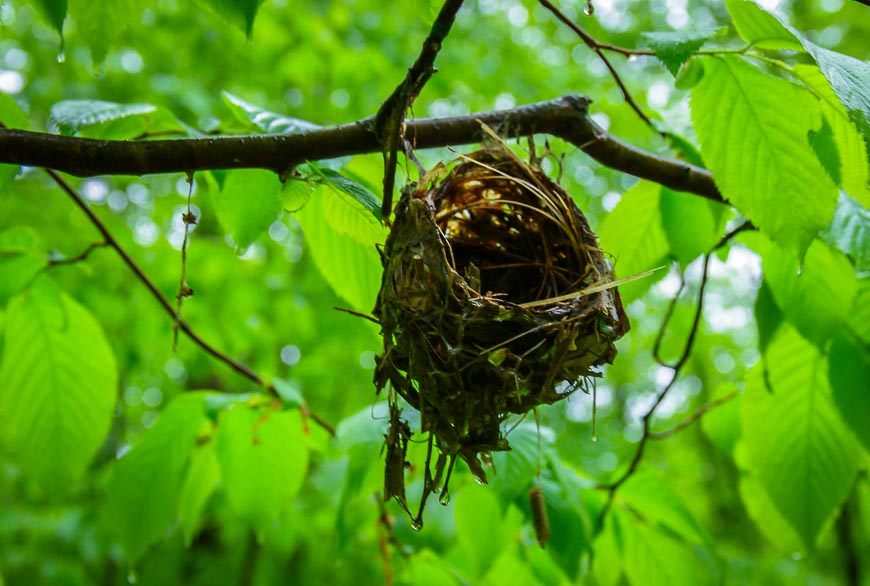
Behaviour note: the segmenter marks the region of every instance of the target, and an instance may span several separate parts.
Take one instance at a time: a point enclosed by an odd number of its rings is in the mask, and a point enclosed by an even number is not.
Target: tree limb
[[[241,168],[263,168],[283,173],[304,162],[381,151],[381,146],[372,128],[371,118],[352,123],[286,135],[251,135],[134,142],[89,139],[18,130],[0,129],[0,163],[45,167],[82,177],[100,175],[131,175]],[[421,149],[481,142],[484,136],[480,121],[493,128],[507,138],[538,134],[548,134],[564,139],[604,165],[640,178],[650,180],[675,190],[692,193],[714,201],[724,201],[710,172],[685,162],[660,156],[627,144],[604,130],[592,120],[588,113],[589,99],[578,94],[510,109],[444,118],[406,121],[406,137],[416,148]]]

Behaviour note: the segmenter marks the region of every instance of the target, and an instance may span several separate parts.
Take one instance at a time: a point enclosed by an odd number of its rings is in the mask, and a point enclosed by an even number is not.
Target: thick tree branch
[[[381,151],[381,146],[373,131],[370,118],[352,123],[287,135],[252,135],[135,142],[88,139],[17,130],[0,129],[0,163],[45,167],[78,176],[111,175],[131,175],[241,168],[264,168],[283,173],[304,162]],[[653,181],[675,190],[689,192],[714,201],[723,201],[710,172],[682,161],[667,158],[647,152],[623,142],[597,125],[588,114],[589,99],[578,95],[569,95],[557,99],[523,106],[511,110],[493,111],[455,117],[406,121],[406,137],[419,149],[476,143],[484,138],[481,121],[507,137],[547,134],[564,139],[604,165],[637,177]]]

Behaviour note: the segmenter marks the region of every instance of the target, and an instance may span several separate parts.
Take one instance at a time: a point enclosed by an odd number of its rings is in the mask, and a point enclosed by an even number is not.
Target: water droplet
[[[591,441],[594,443],[597,443],[599,439],[598,435],[597,434],[593,434],[591,437]]]
[[[444,491],[445,492],[442,492],[439,498],[439,502],[442,506],[446,506],[449,504],[450,500],[450,495],[448,492]]]
[[[127,574],[127,582],[130,584],[136,584],[138,581],[138,576],[136,571],[134,568],[130,568]]]
[[[61,64],[65,62],[65,53],[62,49],[57,55],[56,57],[57,63]]]
[[[423,527],[423,523],[422,519],[415,519],[411,521],[411,528],[415,531],[420,531]]]
[[[638,60],[638,59],[637,55],[629,55],[628,60],[630,62],[634,62]]]
[[[590,16],[594,14],[595,9],[593,4],[591,0],[587,0],[586,6],[585,6],[584,10],[584,14],[588,16]]]

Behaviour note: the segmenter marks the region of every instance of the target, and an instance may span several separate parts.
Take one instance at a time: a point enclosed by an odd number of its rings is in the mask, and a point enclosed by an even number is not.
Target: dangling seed
[[[531,510],[533,523],[535,530],[538,543],[542,549],[546,547],[546,544],[551,535],[551,531],[546,506],[545,495],[540,487],[533,487],[529,493]]]

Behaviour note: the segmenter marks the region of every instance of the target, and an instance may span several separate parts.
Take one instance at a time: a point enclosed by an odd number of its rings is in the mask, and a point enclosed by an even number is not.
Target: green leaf
[[[27,114],[21,108],[12,95],[0,92],[0,120],[7,128],[18,129],[28,129],[29,124]]]
[[[643,467],[634,473],[620,490],[619,494],[634,510],[643,511],[644,518],[649,522],[657,523],[678,535],[686,541],[701,545],[711,543],[710,538],[701,527],[685,504],[685,498],[674,492],[666,478],[650,468]]]
[[[0,363],[0,425],[8,446],[14,451],[23,470],[51,493],[65,493],[78,482],[104,440],[109,428],[116,397],[118,378],[116,362],[110,346],[99,324],[88,310],[60,291],[52,281],[43,277],[28,290],[10,301],[6,316],[3,351]]]
[[[279,178],[274,172],[258,169],[242,169],[230,171],[226,174],[222,187],[210,195],[216,216],[223,227],[229,232],[239,249],[244,249],[249,245],[276,220],[281,212],[281,203],[278,195],[282,185]]]
[[[824,356],[793,329],[784,328],[770,346],[768,363],[771,392],[764,387],[758,367],[750,373],[742,400],[743,445],[746,449],[749,470],[761,483],[765,490],[784,517],[800,536],[806,548],[811,549],[824,525],[836,512],[849,493],[858,468],[858,446],[838,416],[832,403],[828,380],[828,368]]]
[[[853,333],[865,344],[870,345],[870,277],[865,276],[858,281],[858,290],[849,315],[848,326]]]
[[[194,392],[176,396],[158,417],[152,428],[147,431],[142,441],[131,449],[117,464],[108,485],[103,521],[108,530],[119,540],[127,560],[133,564],[152,545],[161,540],[174,525],[178,516],[180,498],[189,463],[199,432],[211,425],[204,413],[206,392]]]
[[[769,246],[762,254],[762,264],[765,282],[769,285],[772,296],[788,321],[793,324],[804,337],[822,348],[848,316],[857,288],[854,271],[846,256],[817,240],[809,248],[802,269],[795,257],[774,245]]]
[[[554,455],[553,444],[555,436],[550,428],[541,427],[541,442],[539,451],[538,434],[538,428],[534,422],[518,424],[509,435],[510,452],[496,452],[492,454],[493,466],[495,473],[490,480],[490,485],[499,495],[505,505],[520,497],[524,498],[528,490],[532,485],[540,462]]]
[[[758,342],[760,354],[764,357],[770,344],[784,319],[783,313],[776,301],[767,280],[763,279],[759,287],[754,308],[754,314],[758,332]]]
[[[732,455],[741,435],[739,398],[734,399],[707,412],[701,419],[701,428],[713,445],[725,454]],[[710,395],[709,400],[715,400],[734,390],[734,384],[723,383]]]
[[[631,519],[620,524],[624,531],[625,542],[624,551],[624,570],[632,586],[670,586],[674,584],[687,584],[700,585],[717,583],[714,572],[703,564],[690,547],[674,539],[667,534],[644,523]]]
[[[710,251],[719,240],[722,226],[722,219],[726,210],[725,206],[687,193],[673,191],[662,187],[660,199],[660,208],[662,223],[672,254],[683,268],[697,257]]]
[[[831,224],[823,235],[826,242],[835,247],[852,258],[858,273],[870,270],[870,212],[847,195],[842,192]]]
[[[834,404],[838,407],[840,415],[869,453],[870,451],[870,398],[867,385],[870,380],[870,349],[842,328],[832,341],[828,354],[829,369],[828,376],[831,387]]]
[[[818,130],[810,130],[808,136],[809,143],[828,175],[836,185],[841,185],[841,163],[838,150],[832,128],[828,122],[826,116],[822,118],[822,127]]]
[[[613,256],[615,271],[620,278],[626,278],[666,264],[669,247],[663,225],[660,200],[662,188],[654,183],[642,181],[623,194],[621,199],[614,210],[608,214],[601,226],[599,233],[602,248],[607,253]],[[620,286],[619,291],[624,302],[628,303],[639,297],[652,286],[655,281],[664,276],[665,271],[660,271],[654,275]]]
[[[414,553],[408,560],[408,563],[400,577],[400,584],[404,586],[416,586],[424,584],[428,586],[454,586],[458,583],[454,575],[454,570],[438,555],[429,549],[424,549],[418,553]]]
[[[697,58],[690,58],[678,71],[674,84],[677,89],[685,90],[689,90],[695,87],[703,77],[704,73],[704,60]]]
[[[264,132],[271,134],[293,134],[320,128],[320,126],[307,121],[282,115],[259,107],[223,90],[222,95],[224,102],[236,119],[245,124],[252,124]]]
[[[542,487],[549,519],[552,536],[547,545],[547,550],[563,571],[574,579],[580,571],[579,561],[590,548],[593,521],[589,512],[580,497],[582,491],[590,489],[590,485],[581,478],[574,469],[568,466],[554,454],[549,458],[551,468],[554,473],[555,481],[545,479],[542,483]],[[525,506],[530,501],[527,490],[523,497]],[[496,468],[496,475],[505,469]],[[513,463],[507,462],[506,467],[510,467]],[[534,520],[529,515],[529,523]],[[535,479],[533,475],[528,480]]]
[[[870,177],[867,148],[864,138],[850,119],[849,115],[820,69],[813,65],[798,64],[793,67],[795,73],[819,98],[825,122],[831,127],[839,161],[840,178],[839,185],[848,193],[866,207],[870,207],[870,188],[868,188],[868,177]]]
[[[593,546],[593,573],[599,583],[603,586],[617,586],[623,574],[623,555],[624,543],[618,514],[608,514],[604,522],[604,527],[598,535]]]
[[[802,36],[799,32],[775,15],[765,11],[753,2],[746,0],[727,0],[726,5],[731,14],[738,32],[745,40],[762,48],[774,49],[803,50],[812,56],[827,79],[840,101],[845,107],[853,122],[864,136],[866,141],[870,142],[870,63],[817,46]]]
[[[285,211],[292,213],[299,211],[310,201],[314,188],[309,182],[301,180],[287,179],[283,185],[278,195],[281,204]]]
[[[31,283],[47,264],[44,257],[31,253],[24,253],[12,254],[0,252],[0,307],[4,306],[11,298]]]
[[[38,252],[42,247],[42,243],[41,239],[35,230],[28,226],[14,226],[0,232],[0,253],[9,253]]]
[[[102,61],[108,50],[127,28],[138,21],[146,4],[138,0],[68,0],[69,6],[69,15],[75,23],[76,29],[86,41],[90,47],[94,56],[94,62],[98,63]]]
[[[156,107],[149,104],[125,104],[96,100],[66,100],[52,105],[48,123],[50,127],[56,127],[62,135],[74,135],[87,128],[131,117],[140,118],[156,111]],[[144,130],[144,122],[141,126]]]
[[[806,49],[814,58],[830,84],[840,101],[845,107],[851,119],[863,135],[865,142],[870,143],[870,63],[817,46],[804,39],[803,44]]]
[[[178,513],[181,528],[185,545],[189,546],[202,525],[202,515],[208,500],[217,488],[220,477],[220,470],[215,448],[215,443],[211,440],[195,448],[190,458],[190,463],[180,491]]]
[[[769,76],[738,57],[722,56],[707,59],[705,76],[691,94],[692,115],[702,148],[702,153],[724,196],[758,227],[780,245],[802,257],[813,238],[828,222],[834,210],[837,191],[807,141],[807,133],[821,126],[820,106],[812,94],[787,81]]]
[[[252,35],[254,21],[259,7],[265,0],[198,0],[200,4],[208,6],[227,21],[245,32],[246,37],[250,39]]]
[[[63,26],[67,13],[67,0],[36,0],[36,4],[51,26],[57,31],[59,35],[63,36]]]
[[[655,52],[656,56],[676,78],[681,65],[685,62],[710,39],[723,33],[725,28],[705,28],[694,31],[642,32],[641,36],[646,40],[650,48]]]
[[[334,170],[309,164],[309,168],[315,173],[323,179],[325,183],[338,192],[348,195],[354,200],[358,202],[373,216],[379,221],[382,221],[381,208],[381,203],[373,193],[366,187],[360,183]]]
[[[726,7],[732,18],[738,34],[746,41],[761,48],[779,50],[801,50],[802,46],[800,37],[789,26],[784,23],[775,15],[764,10],[753,1],[749,0],[726,0]]]
[[[321,189],[319,196],[312,199],[307,206],[295,215],[303,229],[306,247],[311,254],[318,269],[335,293],[347,301],[354,310],[369,312],[374,305],[379,288],[382,269],[375,243],[383,240],[385,232],[382,227],[345,221],[343,218],[356,216],[356,212],[332,194]],[[375,222],[374,218],[363,211],[358,204],[352,203],[360,212],[360,217],[368,217],[368,222]],[[360,240],[367,232],[369,244],[363,244]],[[375,240],[374,234],[382,235]],[[347,227],[342,229],[335,226]]]
[[[456,496],[454,511],[456,526],[456,538],[468,557],[474,568],[473,576],[483,576],[501,551],[504,540],[513,536],[501,534],[501,511],[496,497],[488,487],[469,484]]]
[[[783,516],[758,479],[753,474],[745,473],[740,476],[739,487],[740,496],[748,514],[764,537],[782,551],[790,553],[798,551],[805,551],[806,547],[796,531]]]
[[[294,407],[299,407],[304,405],[305,403],[304,399],[298,386],[282,379],[273,379],[272,383],[285,406]]]
[[[302,487],[307,472],[309,455],[299,413],[275,410],[271,408],[251,409],[237,404],[225,413],[220,422],[217,440],[217,450],[224,490],[231,508],[260,535],[286,511],[290,509],[294,498]]]

